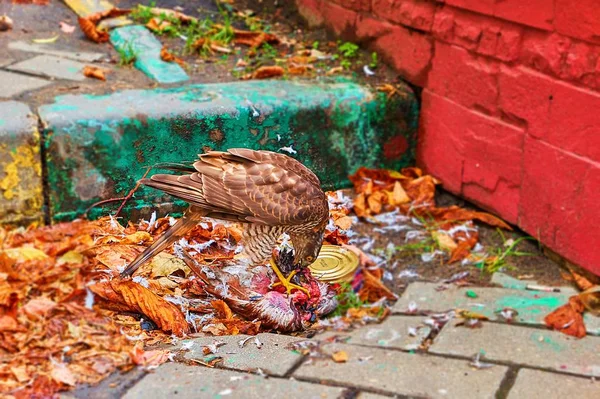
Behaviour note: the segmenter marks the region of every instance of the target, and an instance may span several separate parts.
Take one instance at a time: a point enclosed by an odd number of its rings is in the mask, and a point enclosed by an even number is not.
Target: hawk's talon
[[[295,275],[298,272],[295,270],[290,273],[287,278],[283,276],[282,272],[279,269],[273,259],[271,259],[271,265],[273,270],[278,277],[279,281],[272,284],[272,287],[279,286],[279,285],[283,286],[286,290],[287,294],[290,295],[292,290],[295,289],[299,290],[305,293],[310,297],[310,293],[305,287],[292,283],[291,284],[291,280]]]

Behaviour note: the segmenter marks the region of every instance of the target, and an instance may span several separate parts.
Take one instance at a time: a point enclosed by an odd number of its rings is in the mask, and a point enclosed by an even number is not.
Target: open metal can
[[[353,252],[340,246],[330,245],[323,245],[316,261],[308,267],[314,277],[323,282],[334,283],[351,282],[359,264],[359,257]]]

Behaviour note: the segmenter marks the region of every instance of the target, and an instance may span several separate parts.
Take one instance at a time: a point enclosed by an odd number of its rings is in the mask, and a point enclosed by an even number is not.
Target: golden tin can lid
[[[332,283],[346,282],[352,280],[354,273],[358,267],[359,263],[359,257],[353,252],[340,246],[330,245],[323,245],[316,261],[308,267],[315,278],[321,281]]]

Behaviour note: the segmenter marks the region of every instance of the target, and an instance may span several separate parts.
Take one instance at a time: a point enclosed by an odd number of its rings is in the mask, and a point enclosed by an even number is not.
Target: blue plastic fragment
[[[119,53],[135,56],[134,66],[159,83],[175,83],[189,80],[187,73],[178,64],[165,62],[160,58],[161,44],[151,32],[143,26],[139,25],[132,25],[113,29],[110,33],[110,39],[112,44]]]

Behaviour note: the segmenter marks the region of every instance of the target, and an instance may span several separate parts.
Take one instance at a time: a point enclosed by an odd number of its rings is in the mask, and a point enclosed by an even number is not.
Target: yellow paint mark
[[[23,144],[13,149],[9,149],[6,144],[0,146],[0,159],[7,160],[0,163],[0,176],[5,175],[0,180],[0,190],[4,200],[13,202],[19,210],[21,212],[26,215],[38,213],[43,204],[43,197],[41,179],[41,163],[39,157],[39,133],[36,128],[33,133],[33,141],[28,143]]]
[[[109,10],[115,7],[113,4],[105,0],[63,0],[78,16],[85,17],[96,12],[99,12]],[[107,30],[110,28],[132,24],[132,21],[124,17],[120,17],[102,21],[98,27],[102,30]]]

